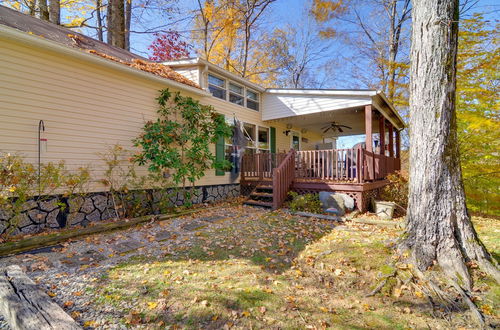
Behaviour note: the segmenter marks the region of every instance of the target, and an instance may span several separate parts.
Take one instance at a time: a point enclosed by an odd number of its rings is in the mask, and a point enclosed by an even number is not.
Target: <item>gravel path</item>
[[[83,326],[87,328],[96,328],[119,329],[126,327],[117,323],[117,319],[121,318],[121,313],[112,306],[105,306],[98,309],[92,308],[93,301],[100,297],[95,297],[92,289],[99,278],[106,274],[106,270],[137,256],[152,258],[163,256],[166,254],[175,255],[180,248],[186,248],[193,245],[191,238],[195,237],[197,231],[203,229],[215,230],[228,226],[237,226],[239,220],[261,216],[268,211],[255,208],[238,206],[239,207],[224,207],[214,210],[209,210],[190,216],[185,216],[159,222],[155,222],[121,231],[90,236],[82,239],[69,241],[58,246],[0,259],[0,267],[12,264],[19,264],[27,274],[31,278],[74,318]],[[8,329],[8,325],[0,318],[0,329]]]

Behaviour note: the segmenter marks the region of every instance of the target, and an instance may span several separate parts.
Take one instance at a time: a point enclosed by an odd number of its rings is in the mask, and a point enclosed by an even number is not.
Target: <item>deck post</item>
[[[393,126],[391,122],[388,122],[389,141],[389,146],[388,144],[389,151],[389,155],[390,157],[394,157],[394,131]]]
[[[372,105],[366,105],[365,108],[365,147],[367,152],[372,154],[366,157],[366,178],[369,180],[374,180],[374,175],[375,171],[374,164],[375,164],[373,152],[373,138],[372,133],[373,129],[373,109]]]
[[[370,152],[374,151],[373,150],[372,129],[372,121],[373,117],[372,110],[372,105],[366,105],[365,108],[365,131],[366,139],[365,137],[366,150]]]
[[[381,155],[385,155],[385,120],[384,116],[380,113],[379,124],[379,147],[380,145],[379,154]]]
[[[395,133],[396,137],[396,155],[395,153],[396,158],[400,158],[400,151],[401,147],[400,136],[400,131],[398,130],[397,129]]]
[[[378,162],[378,172],[377,179],[380,179],[385,177],[387,172],[387,167],[385,155],[386,154],[385,149],[386,151],[385,136],[385,118],[382,113],[379,112],[380,115],[379,120],[379,155],[385,156],[383,157],[379,157]]]

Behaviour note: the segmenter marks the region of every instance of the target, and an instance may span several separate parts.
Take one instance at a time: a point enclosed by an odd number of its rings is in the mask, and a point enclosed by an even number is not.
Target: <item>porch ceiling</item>
[[[327,111],[323,111],[319,113],[314,113],[272,120],[271,122],[278,122],[291,125],[308,131],[317,133],[326,138],[333,137],[356,135],[365,134],[365,120],[364,107],[352,107],[354,108],[349,108]],[[325,133],[323,128],[331,123],[333,121],[339,124],[352,127],[352,129],[345,128],[343,133],[337,132],[334,135],[331,130]],[[378,121],[373,121],[373,132],[378,132],[379,130]]]
[[[364,110],[366,105],[371,105],[398,129],[404,128],[404,122],[392,105],[387,100],[382,92],[374,90],[321,90],[287,89],[268,89],[264,95],[263,119],[269,121],[279,121],[323,134],[322,128],[333,121],[353,128],[346,129],[341,133],[337,132],[336,136],[356,135],[365,133],[364,120]],[[378,123],[373,122],[373,132],[378,132]]]

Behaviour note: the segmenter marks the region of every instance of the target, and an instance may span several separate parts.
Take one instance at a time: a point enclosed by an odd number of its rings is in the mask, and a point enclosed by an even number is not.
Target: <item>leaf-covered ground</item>
[[[340,225],[329,222],[247,207],[224,205],[215,210],[207,210],[195,215],[134,228],[125,231],[99,235],[70,243],[56,251],[13,258],[24,265],[30,276],[46,287],[49,294],[83,325],[98,328],[138,327],[153,328],[312,328],[358,329],[363,328],[391,329],[422,328],[475,328],[467,310],[446,313],[432,309],[422,293],[417,288],[395,281],[378,295],[366,297],[379,282],[380,275],[391,273],[392,247],[401,231],[395,227],[348,223]],[[488,317],[488,322],[498,325],[499,287],[479,274],[474,298]],[[491,251],[499,253],[500,227],[496,220],[475,218],[476,228]]]

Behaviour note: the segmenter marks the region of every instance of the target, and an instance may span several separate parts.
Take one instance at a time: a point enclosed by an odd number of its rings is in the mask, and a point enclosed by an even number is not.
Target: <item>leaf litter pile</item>
[[[86,328],[210,328],[307,328],[311,329],[338,328],[472,328],[476,327],[466,309],[449,314],[445,308],[432,308],[423,294],[417,288],[395,280],[374,296],[368,296],[384,276],[394,271],[391,265],[404,268],[395,262],[392,249],[401,233],[398,228],[350,223],[339,225],[326,221],[241,206],[222,205],[218,209],[129,229],[125,231],[98,235],[72,242],[50,252],[12,257],[0,261],[24,265],[29,276],[45,287],[49,295]],[[475,299],[491,324],[498,324],[499,287],[479,273],[476,277]],[[499,227],[495,220],[475,218],[475,222],[481,236],[491,250],[498,251]]]

